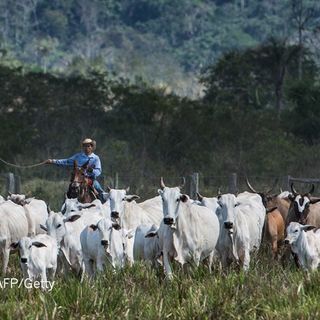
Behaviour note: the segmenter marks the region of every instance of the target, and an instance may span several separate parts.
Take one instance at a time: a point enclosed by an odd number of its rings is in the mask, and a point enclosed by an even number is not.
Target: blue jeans
[[[93,183],[94,188],[95,188],[98,193],[98,197],[102,203],[105,203],[106,201],[103,194],[105,192],[102,188],[98,180],[94,180]]]

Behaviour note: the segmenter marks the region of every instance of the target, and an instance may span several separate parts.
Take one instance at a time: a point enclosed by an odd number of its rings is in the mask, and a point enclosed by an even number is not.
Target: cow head
[[[129,190],[129,188],[125,189],[114,189],[108,188],[107,191],[109,192],[105,193],[107,202],[109,199],[111,214],[111,218],[116,219],[120,218],[123,214],[124,210],[124,204],[127,200],[129,202],[140,198],[139,196],[135,195],[126,195]]]
[[[204,206],[208,208],[214,212],[218,214],[219,212],[220,207],[218,197],[205,197],[197,193],[197,197],[200,203],[200,205]],[[221,196],[220,194],[219,196]]]
[[[28,237],[22,237],[19,242],[13,243],[11,244],[11,248],[14,249],[18,248],[19,250],[20,258],[20,262],[23,264],[27,264],[28,262],[32,247],[42,248],[47,246],[41,242],[35,241]]]
[[[308,192],[304,194],[298,193],[294,187],[293,183],[291,183],[291,186],[292,194],[288,197],[291,202],[293,207],[293,211],[298,222],[305,223],[309,210],[310,205],[320,201],[320,198],[314,199],[311,198],[311,194],[312,194],[314,190],[314,186],[313,183],[311,188]]]
[[[174,187],[172,188],[166,187],[164,183],[162,178],[161,177],[160,184],[160,188],[158,192],[162,199],[163,205],[163,210],[164,218],[163,220],[164,224],[172,226],[173,225],[175,225],[177,216],[178,216],[180,204],[182,202],[186,202],[190,199],[189,198],[186,194],[181,194],[180,189],[182,187]]]
[[[91,225],[90,228],[94,230],[98,230],[101,239],[100,243],[105,249],[107,253],[110,253],[110,247],[112,234],[113,230],[119,230],[121,229],[120,225],[111,221],[110,219],[103,218],[95,225]]]
[[[239,204],[235,195],[231,194],[223,194],[218,198],[218,202],[221,208],[220,210],[221,214],[221,218],[223,222],[223,226],[225,230],[227,230],[229,234],[232,234],[234,230],[234,224],[237,207]]]
[[[75,214],[66,218],[61,214],[59,213],[51,212],[46,222],[46,226],[40,225],[40,227],[46,231],[48,235],[49,235],[54,238],[57,242],[58,248],[60,248],[60,246],[61,242],[66,234],[66,223],[71,223],[79,219],[81,216],[77,214]]]
[[[97,205],[97,201],[101,202],[99,201],[101,200],[95,200],[90,203],[83,203],[79,202],[77,198],[68,198],[66,197],[64,202],[61,208],[61,213],[63,214],[67,217],[71,216],[75,212],[81,211],[83,209],[88,209],[92,207],[96,207]]]
[[[276,179],[273,185],[270,189],[268,189],[265,191],[261,191],[259,192],[254,189],[248,179],[247,177],[246,179],[246,183],[249,189],[252,193],[257,193],[261,197],[264,207],[266,208],[268,207],[268,203],[269,203],[278,195],[270,195],[271,192],[275,187],[278,182],[278,179]]]
[[[7,200],[10,200],[15,203],[19,205],[23,205],[22,206],[26,204],[26,196],[22,194],[15,194],[9,193],[7,197]]]
[[[301,225],[300,223],[294,222],[290,222],[290,223],[287,228],[287,236],[285,239],[285,243],[291,245],[295,243],[298,239],[301,236],[302,232],[314,229],[316,227],[309,225]]]

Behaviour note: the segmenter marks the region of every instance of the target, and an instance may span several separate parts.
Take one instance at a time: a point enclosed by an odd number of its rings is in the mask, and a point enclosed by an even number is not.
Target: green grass
[[[265,255],[254,258],[251,270],[247,273],[239,272],[233,267],[224,275],[217,265],[215,269],[211,275],[204,266],[184,272],[175,265],[175,277],[171,282],[163,278],[162,270],[153,270],[141,263],[135,265],[131,268],[127,267],[123,270],[116,273],[107,270],[93,281],[86,280],[82,283],[75,277],[70,274],[66,278],[58,274],[53,290],[49,292],[42,292],[37,289],[28,290],[24,288],[8,288],[0,290],[0,319],[22,318],[27,319],[96,319],[100,318],[117,319],[265,319],[318,319],[320,314],[320,273],[316,272],[308,276],[303,272],[289,265],[284,268],[279,264],[270,260]],[[18,269],[17,256],[12,255],[10,263],[12,267],[8,277],[21,277]]]

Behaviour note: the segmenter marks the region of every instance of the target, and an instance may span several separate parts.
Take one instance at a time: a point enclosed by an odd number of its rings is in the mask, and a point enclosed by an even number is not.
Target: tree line
[[[291,175],[317,177],[319,172],[320,118],[320,98],[319,73],[312,54],[306,49],[272,39],[257,47],[225,53],[216,63],[203,70],[201,80],[205,88],[203,97],[196,99],[178,96],[163,89],[155,88],[138,77],[134,83],[124,79],[115,80],[109,73],[94,68],[84,75],[63,76],[19,67],[0,66],[0,136],[1,158],[9,162],[24,164],[39,162],[47,158],[65,158],[80,150],[80,140],[87,136],[97,139],[97,152],[101,157],[105,175],[115,172],[140,179],[147,177],[184,175],[196,171],[204,175],[220,175],[235,172],[252,176],[268,175],[273,176]],[[47,177],[55,175],[57,170],[42,168],[36,171]],[[302,72],[300,80],[297,64],[302,53]],[[1,171],[6,171],[4,164],[0,164]],[[30,177],[36,174],[32,169]],[[28,172],[24,171],[24,176],[28,176]]]

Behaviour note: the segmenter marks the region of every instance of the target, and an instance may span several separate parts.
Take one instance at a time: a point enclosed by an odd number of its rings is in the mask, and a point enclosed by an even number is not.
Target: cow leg
[[[2,250],[3,264],[2,269],[2,273],[4,277],[6,274],[8,263],[9,261],[10,249],[6,248],[6,244]]]
[[[85,270],[86,272],[89,276],[90,277],[92,277],[94,272],[93,271],[93,264],[91,260],[89,259],[84,259]]]
[[[319,264],[319,259],[315,256],[313,256],[312,259],[310,267],[311,272],[312,271],[316,270]]]
[[[294,261],[298,269],[299,268],[301,267],[301,263],[300,262],[297,254],[292,251],[291,252],[293,256],[294,260]]]
[[[104,266],[103,259],[100,258],[102,257],[98,257],[96,264],[97,271],[102,273],[104,270]]]
[[[210,274],[212,271],[212,267],[214,256],[214,251],[209,255],[208,260],[208,268]]]
[[[273,259],[277,259],[278,249],[278,243],[277,236],[273,236],[271,241],[272,245],[272,251]]]
[[[248,249],[247,248],[244,252],[243,263],[243,267],[244,271],[248,271],[249,270],[250,262],[250,254]]]
[[[171,266],[169,260],[168,253],[167,251],[163,251],[163,264],[165,276],[170,280],[174,277],[173,276]]]
[[[47,280],[46,269],[45,267],[42,271],[41,276],[41,286],[42,290],[47,290]]]
[[[56,272],[57,268],[57,264],[54,264],[52,268],[48,269],[48,277],[51,279],[49,280],[54,280],[54,279]]]

